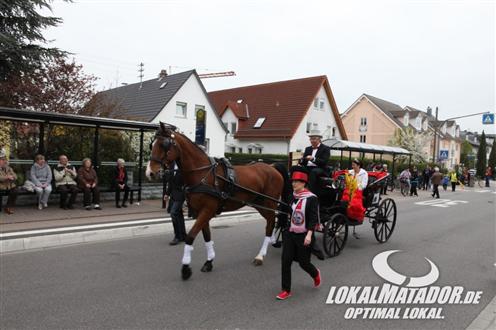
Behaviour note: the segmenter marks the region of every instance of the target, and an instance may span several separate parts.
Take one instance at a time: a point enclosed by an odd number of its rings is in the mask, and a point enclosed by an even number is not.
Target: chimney
[[[168,74],[167,75],[167,71],[168,70],[162,69],[159,74],[158,77],[159,79],[157,80],[160,80],[167,76]]]
[[[427,114],[428,116],[432,116],[432,109],[429,105],[427,108]]]

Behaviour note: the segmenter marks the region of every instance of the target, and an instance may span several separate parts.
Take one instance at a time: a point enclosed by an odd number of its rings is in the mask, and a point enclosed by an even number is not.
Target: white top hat
[[[321,134],[320,130],[311,130],[309,134],[307,135],[310,137],[318,137],[322,138],[322,134]]]

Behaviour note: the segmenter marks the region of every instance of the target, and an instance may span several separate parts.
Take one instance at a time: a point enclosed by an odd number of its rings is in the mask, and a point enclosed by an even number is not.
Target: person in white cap
[[[308,134],[310,141],[310,146],[306,148],[303,156],[301,160],[300,159],[300,164],[304,166],[308,169],[310,174],[309,179],[309,187],[312,192],[318,193],[317,178],[320,176],[325,174],[325,169],[328,163],[330,156],[330,148],[327,146],[321,143],[322,134],[317,130],[313,130]]]

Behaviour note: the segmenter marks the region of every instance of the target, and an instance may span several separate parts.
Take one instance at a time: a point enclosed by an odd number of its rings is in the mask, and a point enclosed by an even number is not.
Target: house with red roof
[[[313,77],[260,84],[216,91],[208,93],[210,99],[214,107],[228,131],[224,152],[238,153],[287,154],[294,151],[302,151],[309,143],[307,134],[311,131],[318,130],[325,138],[347,139],[346,135],[330,85],[326,76]]]

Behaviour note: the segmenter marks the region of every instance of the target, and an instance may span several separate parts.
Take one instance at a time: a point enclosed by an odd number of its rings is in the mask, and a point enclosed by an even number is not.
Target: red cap
[[[306,183],[308,183],[308,175],[305,173],[297,171],[296,171],[292,173],[291,181],[292,180],[297,180],[302,181]]]

